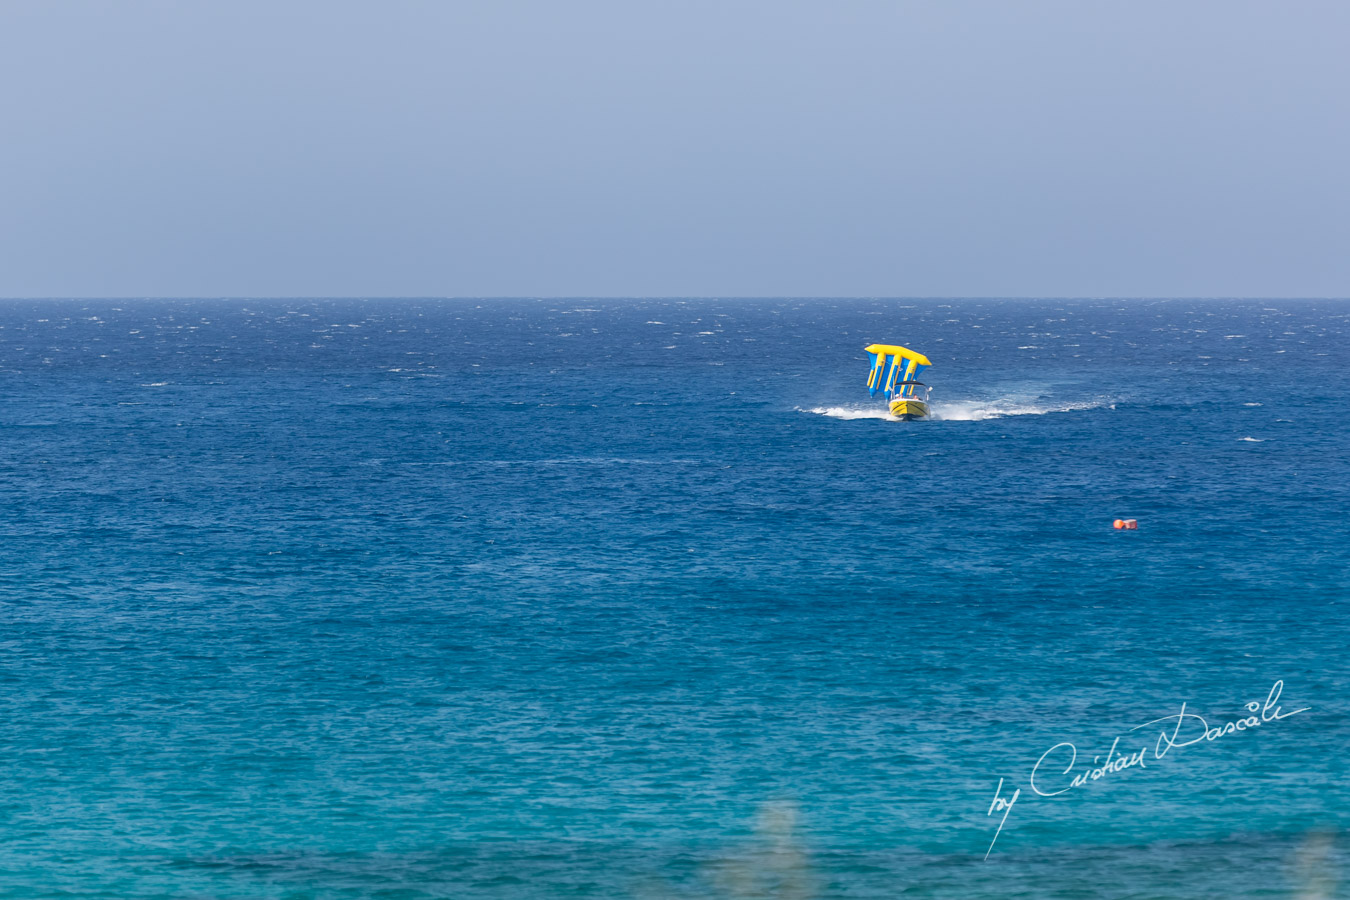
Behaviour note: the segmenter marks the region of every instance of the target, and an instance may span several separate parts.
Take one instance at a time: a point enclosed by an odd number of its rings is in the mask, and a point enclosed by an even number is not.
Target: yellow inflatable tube
[[[930,366],[931,364],[927,357],[901,346],[895,345],[873,344],[865,348],[865,352],[902,358],[913,361],[919,365]]]

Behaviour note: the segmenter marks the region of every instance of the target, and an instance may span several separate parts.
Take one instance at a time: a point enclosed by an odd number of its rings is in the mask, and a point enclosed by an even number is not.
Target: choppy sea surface
[[[1300,898],[1350,897],[1350,303],[1330,301],[566,300],[74,300],[0,302],[0,895],[9,897],[318,898]],[[868,342],[902,343],[929,355],[934,420],[895,423],[865,390]]]

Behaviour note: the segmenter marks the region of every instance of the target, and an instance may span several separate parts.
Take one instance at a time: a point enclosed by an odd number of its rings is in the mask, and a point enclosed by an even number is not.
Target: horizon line
[[[70,295],[0,296],[0,303],[19,301],[86,301],[95,300],[118,301],[227,300],[253,301],[266,300],[311,301],[316,300],[371,300],[499,301],[518,300],[554,301],[571,300],[635,300],[640,301],[663,300],[895,300],[918,301],[975,300],[1002,301],[1071,301],[1075,300],[1112,301],[1230,300],[1257,301],[1350,300],[1350,295],[1043,295],[927,295],[815,294],[797,295],[673,294],[629,295],[625,294],[493,295],[385,295],[363,294],[341,295],[312,294],[298,295],[187,294],[178,295]]]

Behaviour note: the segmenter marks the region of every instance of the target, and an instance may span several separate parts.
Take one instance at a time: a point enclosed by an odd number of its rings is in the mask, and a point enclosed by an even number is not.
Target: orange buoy
[[[1119,530],[1125,528],[1125,524],[1124,520],[1116,519],[1113,523],[1114,529]]]

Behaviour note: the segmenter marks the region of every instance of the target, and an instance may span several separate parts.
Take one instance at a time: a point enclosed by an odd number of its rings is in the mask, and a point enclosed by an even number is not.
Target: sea
[[[1331,898],[1350,893],[1350,302],[1333,300],[663,299],[232,299],[3,300],[0,320],[0,896],[8,898],[784,898]],[[895,422],[867,391],[868,343],[900,343],[929,356],[933,417]]]

